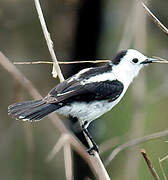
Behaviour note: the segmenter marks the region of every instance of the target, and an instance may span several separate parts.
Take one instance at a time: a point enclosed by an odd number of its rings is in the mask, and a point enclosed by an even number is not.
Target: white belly
[[[99,117],[105,113],[110,110],[119,102],[123,95],[122,94],[119,98],[112,102],[108,102],[107,100],[101,101],[97,101],[88,103],[82,102],[75,102],[70,105],[72,106],[65,106],[57,110],[56,112],[63,115],[68,117],[70,114],[73,117],[77,117],[80,121],[84,123],[85,121],[90,122],[93,120],[94,120]]]

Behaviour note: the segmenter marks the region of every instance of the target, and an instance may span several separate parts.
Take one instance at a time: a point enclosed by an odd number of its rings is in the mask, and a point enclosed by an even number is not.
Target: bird
[[[37,100],[26,101],[13,104],[8,107],[8,114],[14,117],[19,120],[32,122],[40,120],[49,114],[55,112],[61,115],[68,117],[80,127],[82,132],[83,132],[88,136],[92,143],[94,147],[88,147],[88,153],[93,155],[93,151],[98,151],[98,147],[88,131],[88,127],[91,122],[101,116],[105,113],[111,110],[114,106],[118,104],[126,92],[129,86],[142,68],[150,63],[157,62],[157,59],[149,58],[141,53],[137,50],[133,49],[128,49],[126,50],[122,50],[107,63],[101,66],[87,68],[80,71],[76,74],[65,80],[54,87],[44,98]]]

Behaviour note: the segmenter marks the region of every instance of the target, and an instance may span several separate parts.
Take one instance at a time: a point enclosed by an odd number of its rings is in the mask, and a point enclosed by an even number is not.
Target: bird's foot
[[[87,148],[87,153],[88,151],[89,155],[94,155],[94,151],[97,151],[95,152],[99,153],[99,150],[97,145],[95,143],[93,146],[88,149]]]

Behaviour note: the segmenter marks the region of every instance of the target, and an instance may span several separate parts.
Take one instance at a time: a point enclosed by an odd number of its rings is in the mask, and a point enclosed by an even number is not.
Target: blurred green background
[[[51,36],[54,42],[54,46],[58,60],[107,59],[111,58],[121,49],[133,48],[137,49],[148,56],[158,56],[164,58],[168,58],[168,38],[152,21],[146,14],[139,1],[133,0],[95,0],[91,1],[87,0],[40,0]],[[59,138],[60,133],[47,118],[39,122],[32,124],[16,121],[7,115],[7,106],[17,101],[30,100],[28,93],[9,73],[0,66],[0,141],[0,179],[7,180],[28,180],[41,179],[41,180],[58,179],[65,180],[64,158],[62,150],[57,154],[51,162],[45,162],[47,156]],[[119,137],[115,143],[113,148],[129,139],[133,139],[138,137],[167,129],[168,111],[167,112],[168,102],[168,65],[158,64],[152,64],[144,69],[136,79],[120,103],[110,112],[106,114],[91,124],[90,130],[95,129],[92,133],[96,139],[96,142],[100,145],[111,138]],[[12,61],[26,61],[51,60],[43,35],[34,4],[33,0],[0,0],[0,50]],[[161,178],[163,178],[158,162],[158,158],[164,157],[168,152],[167,137],[163,137],[128,149],[118,154],[114,160],[106,167],[112,179],[119,180],[148,180],[153,179],[140,153],[140,149],[145,148]],[[18,68],[28,77],[43,96],[47,94],[49,90],[57,84],[58,80],[52,78],[51,73],[52,67],[49,65],[17,65]],[[164,0],[159,1],[154,0],[147,2],[148,6],[168,28],[167,18],[168,14],[167,10],[168,2]],[[74,65],[61,65],[65,77],[68,77],[82,67]],[[162,163],[168,178],[168,160]],[[102,155],[102,159],[105,160],[112,150],[112,148]],[[90,54],[84,53],[90,49]]]

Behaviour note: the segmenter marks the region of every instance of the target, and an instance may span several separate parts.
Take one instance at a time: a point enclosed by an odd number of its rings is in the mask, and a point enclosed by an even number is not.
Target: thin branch
[[[153,57],[159,60],[161,60],[156,62],[164,63],[168,63],[168,60],[165,59],[160,57],[154,56]]]
[[[58,64],[66,64],[64,65],[68,64],[66,65],[71,64],[86,63],[105,63],[111,61],[109,60],[87,60],[83,61],[68,61],[66,62],[58,61]],[[34,62],[13,62],[13,64],[18,65],[22,65],[27,64],[25,65],[40,64],[52,64],[55,62],[45,61],[36,61]]]
[[[65,144],[68,140],[69,139],[69,135],[68,134],[64,134],[64,132],[59,138],[59,139],[52,150],[48,155],[46,159],[47,162],[51,161],[54,157],[60,150]]]
[[[73,173],[72,166],[72,156],[70,144],[68,142],[66,143],[65,144],[63,148],[64,150],[64,155],[65,169],[66,179],[68,180],[72,180],[73,179],[73,175],[72,171]]]
[[[120,136],[116,136],[118,137],[113,137],[105,141],[99,145],[99,153],[102,154],[106,152],[114,147],[121,142],[122,137]]]
[[[161,162],[166,160],[167,158],[168,160],[168,155],[167,155],[160,159]]]
[[[109,165],[110,162],[115,158],[117,154],[129,147],[137,145],[150,140],[155,139],[168,135],[168,129],[166,130],[155,133],[149,135],[134,139],[130,140],[129,141],[125,143],[120,145],[114,149],[108,158],[106,159],[105,164],[105,165]]]
[[[161,159],[159,157],[159,162],[160,168],[162,172],[164,179],[165,180],[167,180],[167,178],[163,168]]]
[[[107,179],[106,176],[107,173],[104,168],[100,168],[102,167],[102,162],[99,162],[99,160],[94,160],[98,157],[90,157],[86,151],[83,147],[76,139],[68,130],[60,119],[55,113],[48,116],[48,117],[56,128],[60,130],[60,132],[65,133],[69,135],[69,142],[72,146],[75,151],[79,153],[80,157],[81,155],[83,159],[85,159],[94,172],[98,179]],[[34,99],[40,99],[41,97],[40,93],[37,90],[33,85],[13,64],[0,52],[0,65],[5,69],[11,74],[13,78],[17,79],[20,84],[25,88]]]
[[[46,24],[44,18],[40,4],[39,0],[34,0],[36,8],[39,18],[43,32],[46,40],[49,51],[52,59],[54,63],[53,66],[53,72],[52,70],[53,77],[55,77],[56,79],[58,73],[58,76],[60,80],[60,82],[64,81],[64,78],[58,63],[54,50],[53,45],[53,43],[50,36],[49,32],[48,32]]]
[[[152,19],[155,24],[167,35],[168,35],[168,30],[160,21],[148,8],[143,2],[142,3],[141,1],[142,5],[146,11],[147,13]]]
[[[144,149],[140,151],[142,152],[141,153],[143,157],[144,158],[147,165],[152,175],[155,180],[160,180],[159,176],[158,175],[152,164],[152,163],[146,153]]]
[[[86,60],[82,61],[84,60],[80,61],[65,61],[67,62],[63,61],[58,61],[58,64],[68,65],[70,64],[74,64],[89,63],[94,63],[92,64],[96,63],[94,64],[99,63],[105,63],[110,62],[110,60],[106,60],[104,59],[102,60]],[[30,61],[24,61],[22,62],[13,62],[13,64],[18,65],[27,65],[42,64],[52,64],[52,66],[54,62],[48,61],[32,61],[34,62]],[[162,57],[152,56],[157,59],[159,60],[153,62],[156,63],[164,63],[164,64],[168,63],[168,60],[161,58]]]

